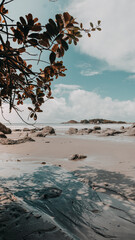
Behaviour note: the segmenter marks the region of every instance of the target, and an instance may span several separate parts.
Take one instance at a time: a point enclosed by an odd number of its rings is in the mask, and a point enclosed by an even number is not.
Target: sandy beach
[[[117,141],[107,138],[102,139],[98,137],[94,139],[86,138],[83,136],[73,136],[56,134],[56,136],[34,137],[34,134],[28,133],[35,141],[14,145],[0,145],[0,162],[1,166],[0,173],[1,180],[0,201],[0,210],[1,214],[0,223],[0,239],[4,240],[13,239],[13,240],[20,239],[32,240],[43,239],[107,239],[126,239],[133,240],[135,237],[135,182],[134,141]],[[69,160],[70,156],[74,154],[85,154],[87,158],[79,160]],[[13,132],[9,137],[13,139],[22,137],[27,134],[22,132]],[[29,227],[22,228],[22,224],[27,225],[27,220]],[[6,212],[7,216],[11,218],[3,216],[2,212]],[[34,233],[33,228],[36,223],[37,228]],[[17,209],[13,210],[18,214],[13,214],[12,209]],[[30,216],[26,221],[26,215]],[[47,195],[43,194],[47,191]],[[54,229],[49,231],[48,229]]]

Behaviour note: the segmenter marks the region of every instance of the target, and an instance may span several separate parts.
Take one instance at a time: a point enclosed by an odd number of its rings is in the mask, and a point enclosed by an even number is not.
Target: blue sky
[[[50,17],[54,18],[55,14],[67,11],[76,18],[78,22],[83,22],[85,27],[89,26],[89,22],[97,23],[98,20],[101,20],[102,26],[102,31],[100,32],[93,33],[91,38],[84,36],[79,43],[77,47],[71,46],[69,50],[64,57],[64,63],[68,70],[65,78],[60,78],[53,82],[52,88],[55,99],[45,104],[43,114],[39,116],[38,122],[59,122],[71,119],[75,119],[78,120],[88,118],[105,118],[118,120],[135,121],[135,37],[134,29],[135,17],[134,11],[135,7],[135,0],[126,0],[88,0],[58,0],[55,2],[51,2],[48,0],[22,0],[14,0],[14,2],[9,5],[10,16],[15,19],[21,15],[24,15],[30,12],[44,24],[45,24]],[[14,113],[13,116],[13,122],[19,121]],[[27,111],[24,112],[24,118],[27,114]],[[44,54],[43,59],[47,58]],[[8,115],[7,110],[5,110],[6,114]]]

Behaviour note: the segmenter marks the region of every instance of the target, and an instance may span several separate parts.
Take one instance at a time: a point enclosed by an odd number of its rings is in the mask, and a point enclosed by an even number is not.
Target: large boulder
[[[43,128],[42,133],[44,135],[56,135],[54,128],[49,126],[47,126]]]
[[[135,124],[132,125],[132,126],[128,128],[125,134],[125,135],[130,136],[135,136]]]
[[[66,133],[70,135],[75,134],[77,134],[78,130],[77,128],[69,128],[67,132]]]
[[[4,124],[0,123],[0,132],[3,132],[5,134],[11,134],[11,132],[12,132],[10,128],[7,128]]]

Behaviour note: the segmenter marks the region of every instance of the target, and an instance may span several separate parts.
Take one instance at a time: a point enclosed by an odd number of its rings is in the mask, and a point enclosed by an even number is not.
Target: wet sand
[[[35,142],[31,142],[15,145],[0,145],[1,167],[0,173],[1,179],[0,204],[0,213],[5,212],[9,209],[10,221],[3,220],[5,216],[1,215],[0,228],[2,239],[12,239],[16,240],[15,233],[22,231],[20,239],[32,240],[49,239],[115,239],[128,239],[133,240],[135,237],[134,223],[135,225],[135,179],[134,142],[124,142],[108,141],[108,138],[103,140],[93,139],[87,139],[80,137],[72,137],[67,135],[59,136],[48,136],[44,138],[36,137]],[[44,201],[40,199],[40,196],[37,191],[42,193],[43,189],[48,186],[54,188],[62,189],[62,193],[60,197],[50,198]],[[70,161],[69,157],[75,153],[88,155],[86,159]],[[16,209],[21,208],[21,211],[26,211],[23,216],[14,215],[12,211],[12,203],[16,205]],[[27,231],[20,226],[27,222],[27,215],[32,214],[29,220],[29,230],[27,234],[23,234]],[[39,222],[37,217],[33,217],[35,206],[37,210],[37,214],[41,220]],[[11,138],[21,137],[20,133],[13,133]],[[35,224],[38,226],[34,234],[33,227]],[[11,205],[6,208],[9,197]],[[17,224],[13,226],[14,232],[10,233],[14,222]],[[95,199],[92,198],[93,192],[97,194]],[[47,229],[45,232],[45,224],[50,230],[51,235]],[[48,221],[50,225],[47,225]],[[10,226],[9,230],[7,226]]]

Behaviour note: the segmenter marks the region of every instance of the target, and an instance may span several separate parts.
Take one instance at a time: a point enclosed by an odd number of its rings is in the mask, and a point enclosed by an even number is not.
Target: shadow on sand
[[[48,225],[52,218],[54,222],[53,224],[55,235],[55,239],[63,240],[66,239],[96,240],[109,239],[134,240],[135,234],[134,225],[135,227],[135,221],[134,217],[135,213],[134,204],[129,203],[127,199],[117,200],[106,194],[97,192],[92,190],[91,184],[88,185],[83,182],[79,181],[77,176],[58,167],[52,166],[43,166],[31,174],[24,174],[20,177],[16,177],[2,178],[1,181],[2,186],[7,187],[12,195],[16,197],[29,207],[31,213],[36,210],[40,216],[48,216],[49,220],[43,221]],[[15,236],[19,236],[21,229],[21,224],[27,226],[26,220],[24,224],[19,215],[17,225],[15,220],[4,226],[0,225],[1,236],[3,236],[2,240],[8,240],[8,236],[12,236],[11,240],[17,240]],[[103,172],[99,172],[99,175],[93,175],[92,180],[90,178],[90,173],[92,173],[92,169],[86,168],[76,171],[76,175],[83,179],[88,173],[89,183],[91,183],[93,180],[104,184],[105,178],[102,181]],[[46,239],[44,234],[40,234],[42,229],[35,230],[35,233],[31,232],[28,234],[25,233],[25,227],[23,233],[19,239],[28,240],[41,240],[45,239],[50,240],[53,239],[50,234]],[[110,178],[110,174],[108,171],[108,176],[106,175],[106,182],[112,181]],[[113,183],[116,184],[115,179],[119,176],[112,175]],[[33,229],[36,224],[33,219],[31,224]],[[59,231],[62,228],[63,237],[61,239]],[[127,183],[126,178],[123,184]],[[4,222],[1,217],[2,225]]]

